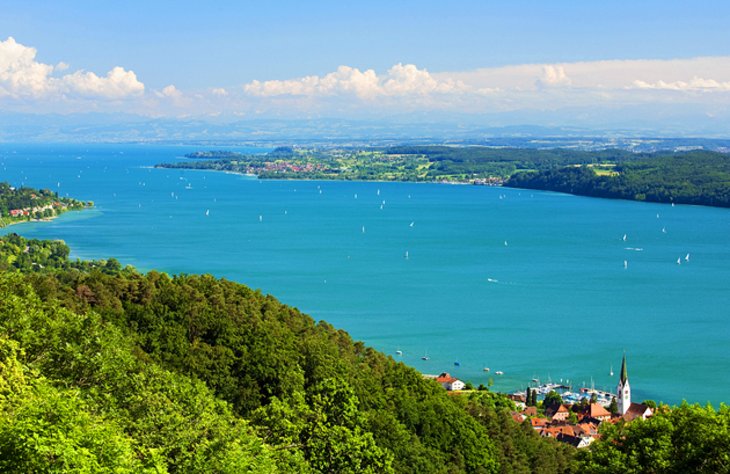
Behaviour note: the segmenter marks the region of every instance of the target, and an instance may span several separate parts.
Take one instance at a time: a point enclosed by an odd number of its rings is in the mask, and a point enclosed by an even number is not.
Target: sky
[[[499,125],[531,124],[614,128],[631,126],[730,133],[730,1],[525,1],[344,1],[212,2],[126,0],[122,2],[0,0],[0,113],[67,114],[92,112],[137,114],[152,117],[241,117],[382,119],[416,117]]]

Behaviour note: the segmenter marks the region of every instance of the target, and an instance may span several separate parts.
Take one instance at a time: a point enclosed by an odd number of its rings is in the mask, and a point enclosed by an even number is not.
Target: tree
[[[543,406],[546,410],[549,409],[557,409],[563,402],[562,397],[556,391],[552,390],[547,393],[543,402]]]
[[[618,414],[618,406],[617,402],[616,397],[612,397],[612,399],[608,407],[608,411],[612,414],[614,415]]]

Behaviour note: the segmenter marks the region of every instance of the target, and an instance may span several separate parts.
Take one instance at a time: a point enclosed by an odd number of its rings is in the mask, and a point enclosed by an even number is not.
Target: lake
[[[634,400],[653,399],[668,402],[729,402],[730,382],[730,209],[595,199],[532,190],[434,184],[318,181],[270,181],[226,173],[151,168],[156,163],[182,160],[181,155],[201,147],[145,145],[0,145],[0,179],[17,186],[47,187],[69,196],[96,202],[95,209],[65,214],[51,223],[27,223],[0,229],[0,233],[16,232],[28,238],[64,239],[78,258],[116,258],[141,270],[156,269],[171,273],[209,273],[256,287],[311,315],[348,331],[352,336],[426,373],[447,372],[476,384],[492,381],[497,390],[524,388],[533,377],[615,390],[622,354],[626,352]]]

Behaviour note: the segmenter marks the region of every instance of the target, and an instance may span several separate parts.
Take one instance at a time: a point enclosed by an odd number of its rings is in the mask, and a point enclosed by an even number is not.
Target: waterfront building
[[[626,361],[626,357],[624,353],[621,367],[620,378],[617,388],[617,399],[619,415],[623,416],[628,410],[631,404],[631,391],[627,373]]]

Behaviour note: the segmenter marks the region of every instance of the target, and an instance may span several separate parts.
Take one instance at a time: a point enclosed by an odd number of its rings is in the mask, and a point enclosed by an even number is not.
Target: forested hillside
[[[730,207],[730,155],[712,152],[689,152],[687,153],[643,157],[617,164],[605,173],[597,173],[594,168],[586,166],[569,166],[532,172],[515,173],[504,185],[513,187],[556,191],[589,196],[626,199],[655,202],[692,204]]]
[[[68,249],[62,242],[31,241],[12,235],[0,239],[0,470],[11,472],[38,472],[80,469],[89,472],[308,472],[436,472],[570,472],[573,448],[537,436],[530,427],[517,424],[509,417],[510,402],[501,396],[482,391],[453,399],[435,382],[424,380],[418,372],[350,338],[347,334],[243,285],[207,276],[170,276],[157,272],[142,274],[115,261],[69,262]]]
[[[208,276],[170,276],[157,272],[142,274],[111,259],[103,261],[69,261],[67,246],[61,242],[27,240],[14,234],[0,238],[0,472],[44,472],[359,473],[548,473],[571,472],[600,473],[730,473],[730,409],[685,405],[671,409],[663,405],[650,420],[604,425],[603,438],[584,451],[538,436],[528,422],[518,424],[511,418],[512,402],[502,395],[481,391],[451,397],[435,382],[423,379],[417,371],[353,340],[345,333],[247,287]]]

